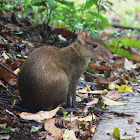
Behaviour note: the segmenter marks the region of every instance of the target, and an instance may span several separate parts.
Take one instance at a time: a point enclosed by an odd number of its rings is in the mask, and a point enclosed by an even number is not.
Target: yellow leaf
[[[109,89],[113,90],[114,89],[119,89],[121,87],[119,85],[112,83],[110,84],[109,85]]]
[[[116,84],[115,83],[115,88],[118,89],[120,88],[120,86]]]
[[[110,90],[115,89],[115,86],[117,84],[112,83],[110,84],[109,85],[109,89],[112,89]]]
[[[130,87],[126,85],[121,85],[119,89],[119,92],[127,92],[132,91],[131,87]]]

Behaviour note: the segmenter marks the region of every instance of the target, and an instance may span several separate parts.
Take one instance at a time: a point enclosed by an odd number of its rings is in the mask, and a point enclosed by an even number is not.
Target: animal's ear
[[[89,31],[85,31],[83,32],[78,34],[77,36],[77,40],[79,40],[79,42],[83,45],[85,45],[87,37],[91,35],[90,34]]]

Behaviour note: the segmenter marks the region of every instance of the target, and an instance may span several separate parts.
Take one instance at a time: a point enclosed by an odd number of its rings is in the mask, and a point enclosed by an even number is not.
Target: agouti
[[[68,105],[72,105],[75,101],[76,97],[76,86],[81,75],[82,75],[88,64],[90,59],[91,58],[95,60],[107,60],[112,59],[112,55],[106,45],[99,39],[90,37],[89,31],[85,31],[78,34],[75,42],[68,46],[64,48],[58,48],[50,46],[43,46],[34,50],[28,57],[24,63],[19,74],[18,85],[19,83],[19,89],[23,105],[28,111],[32,112],[36,112],[42,110],[46,110],[51,107],[53,108],[66,101]]]

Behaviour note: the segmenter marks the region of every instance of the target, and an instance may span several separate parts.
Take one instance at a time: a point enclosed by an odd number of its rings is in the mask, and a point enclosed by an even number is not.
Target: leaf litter
[[[56,35],[52,34],[53,38],[46,38],[47,34],[45,37],[46,41],[43,45],[43,35],[41,38],[37,38],[39,29],[44,30],[44,28],[41,24],[35,27],[33,33],[27,25],[23,23],[25,28],[23,29],[17,25],[9,23],[4,20],[0,24],[2,28],[1,33],[0,46],[2,55],[0,57],[1,61],[0,72],[1,77],[0,82],[0,95],[0,105],[1,103],[0,112],[1,115],[0,120],[0,128],[1,132],[0,139],[41,139],[49,137],[49,139],[53,138],[60,139],[91,139],[97,128],[101,115],[97,116],[95,109],[98,105],[102,111],[105,107],[105,105],[126,105],[127,103],[123,101],[123,93],[131,94],[135,95],[136,91],[137,91],[139,97],[139,88],[140,90],[139,81],[139,57],[134,57],[130,60],[123,57],[114,56],[113,64],[106,63],[94,64],[89,65],[91,73],[85,72],[84,76],[87,81],[83,80],[79,81],[77,92],[78,95],[81,100],[78,102],[79,107],[74,112],[71,108],[64,116],[65,108],[61,111],[58,106],[55,110],[49,111],[45,111],[39,112],[35,114],[28,113],[20,107],[20,96],[18,92],[17,80],[16,75],[18,74],[20,67],[24,62],[29,53],[33,51],[37,46],[46,45],[66,46],[67,44],[61,42],[56,42],[52,41],[59,38]],[[129,118],[128,123],[132,123],[135,121]],[[135,87],[130,83],[137,83]],[[117,134],[118,132],[114,132],[115,137]],[[105,73],[105,77],[103,77],[103,73]],[[135,65],[133,61],[137,62]],[[47,32],[49,29],[47,27]],[[4,69],[3,65],[6,67]],[[139,129],[137,127],[137,132]],[[118,129],[113,130],[118,131]],[[21,22],[18,18],[19,22]],[[22,38],[20,37],[22,34]],[[43,128],[42,123],[44,126]]]

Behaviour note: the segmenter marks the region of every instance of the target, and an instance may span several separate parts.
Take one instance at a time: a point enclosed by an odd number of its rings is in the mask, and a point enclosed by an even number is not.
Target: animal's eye
[[[93,44],[93,48],[96,48],[97,46],[97,44]]]

